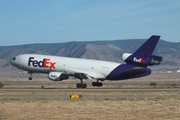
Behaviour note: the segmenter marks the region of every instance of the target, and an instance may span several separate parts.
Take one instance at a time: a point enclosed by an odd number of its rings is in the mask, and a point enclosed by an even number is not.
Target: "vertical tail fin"
[[[152,55],[153,52],[159,40],[160,36],[152,35],[138,50],[134,52],[134,55]]]
[[[152,35],[139,49],[132,54],[126,53],[125,52],[122,56],[122,58],[126,63],[133,64],[137,64],[147,66],[156,65],[161,63],[162,59],[162,57],[161,56],[157,56],[153,55],[152,54],[159,40],[160,36],[158,36]]]

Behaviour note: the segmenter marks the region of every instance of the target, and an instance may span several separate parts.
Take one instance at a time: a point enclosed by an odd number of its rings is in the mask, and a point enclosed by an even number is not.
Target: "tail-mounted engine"
[[[49,75],[49,79],[53,81],[61,81],[65,79],[68,79],[69,77],[61,72],[50,72]]]
[[[146,55],[140,56],[142,55],[136,55],[128,53],[124,53],[122,56],[122,58],[124,61],[124,62],[132,64],[137,64],[147,66],[151,66],[160,64],[162,60],[162,57],[158,56],[150,55]]]

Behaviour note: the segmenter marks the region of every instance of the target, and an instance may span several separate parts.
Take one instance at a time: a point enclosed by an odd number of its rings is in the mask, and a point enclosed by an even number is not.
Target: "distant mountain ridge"
[[[79,58],[92,59],[103,60],[115,62],[123,62],[121,59],[121,55],[124,53],[132,53],[140,47],[147,39],[131,39],[127,40],[120,40],[102,41],[98,41],[78,42],[56,43],[44,44],[43,43],[22,45],[10,46],[0,46],[0,67],[5,67],[10,66],[9,62],[11,58],[15,56],[15,55],[27,53],[43,54],[47,54],[59,56],[63,56]],[[180,66],[180,42],[176,43],[169,42],[162,40],[160,40],[154,52],[155,55],[163,56],[163,60],[162,64],[166,64],[174,66]]]

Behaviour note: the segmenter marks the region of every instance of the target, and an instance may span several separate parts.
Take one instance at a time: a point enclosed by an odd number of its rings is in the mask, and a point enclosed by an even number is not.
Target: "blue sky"
[[[157,35],[161,35],[161,39],[172,42],[180,42],[180,0],[112,0],[0,0],[0,39],[1,43],[0,46],[5,46],[26,44],[37,43],[57,43],[73,41],[85,41],[106,40],[129,39],[140,39],[149,38],[153,34]]]

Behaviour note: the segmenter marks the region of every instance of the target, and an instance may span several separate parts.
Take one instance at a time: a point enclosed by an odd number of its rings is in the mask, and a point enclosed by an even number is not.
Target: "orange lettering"
[[[47,68],[48,68],[50,67],[46,65],[50,63],[46,61],[50,61],[50,59],[45,59],[44,63],[44,67]]]
[[[54,68],[55,70],[55,66],[53,66],[57,63],[56,62],[52,63],[52,62],[49,63],[51,64],[50,68]]]

